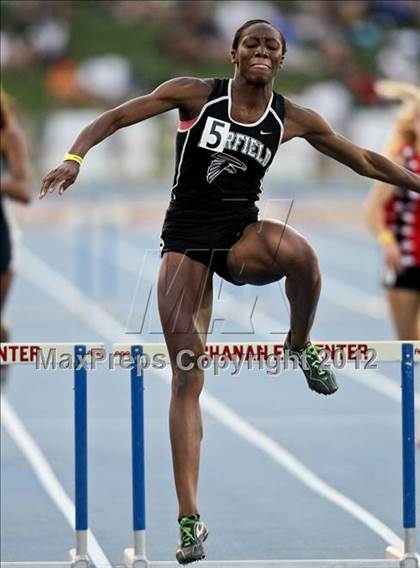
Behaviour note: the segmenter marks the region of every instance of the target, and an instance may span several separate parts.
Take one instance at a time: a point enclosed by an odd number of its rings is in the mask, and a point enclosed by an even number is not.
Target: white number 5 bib
[[[215,152],[222,152],[225,146],[228,136],[231,124],[222,120],[211,117],[208,117],[198,146]]]

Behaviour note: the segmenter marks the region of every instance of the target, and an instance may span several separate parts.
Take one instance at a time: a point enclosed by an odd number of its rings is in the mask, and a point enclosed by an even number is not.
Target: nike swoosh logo
[[[268,132],[264,131],[261,130],[260,133],[262,135],[267,135],[272,134],[272,132]]]

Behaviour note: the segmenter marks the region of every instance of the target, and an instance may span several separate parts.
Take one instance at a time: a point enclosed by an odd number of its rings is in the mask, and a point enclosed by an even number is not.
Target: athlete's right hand
[[[385,263],[387,267],[391,269],[397,273],[400,273],[403,269],[402,259],[400,249],[398,243],[393,242],[383,246],[383,251]]]
[[[42,180],[42,185],[39,194],[39,198],[42,199],[47,193],[51,193],[57,188],[60,195],[71,185],[75,182],[80,170],[80,166],[76,161],[65,160],[61,164],[46,175]]]

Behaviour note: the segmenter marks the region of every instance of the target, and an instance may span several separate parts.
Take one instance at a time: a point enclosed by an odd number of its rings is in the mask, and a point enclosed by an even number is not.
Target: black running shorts
[[[420,291],[420,266],[406,267],[401,273],[395,274],[390,274],[387,271],[383,279],[384,285],[387,289],[405,289],[417,291]]]
[[[161,257],[167,252],[179,252],[198,262],[202,263],[225,280],[236,285],[242,285],[231,278],[227,265],[227,256],[233,245],[239,240],[247,226],[258,220],[258,209],[254,207],[240,217],[226,218],[222,220],[218,218],[205,218],[199,215],[200,219],[197,219],[197,211],[192,217],[190,212],[184,211],[182,215],[178,212],[175,216],[168,210],[161,236]]]

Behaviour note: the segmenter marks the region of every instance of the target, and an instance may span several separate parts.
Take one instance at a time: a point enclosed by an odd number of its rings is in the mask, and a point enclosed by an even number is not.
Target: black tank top
[[[176,165],[170,205],[167,214],[167,222],[184,213],[194,213],[196,220],[217,216],[221,220],[225,218],[238,218],[251,209],[256,209],[255,203],[259,198],[263,178],[272,161],[281,141],[284,129],[284,97],[274,91],[265,111],[257,122],[250,124],[240,123],[231,119],[231,92],[232,80],[215,79],[213,88],[207,102],[190,128],[178,130],[176,142]]]

